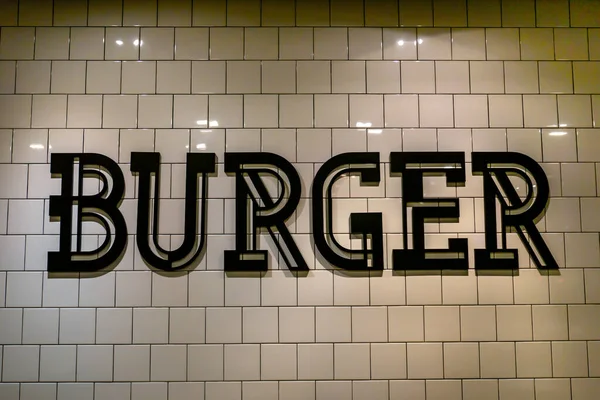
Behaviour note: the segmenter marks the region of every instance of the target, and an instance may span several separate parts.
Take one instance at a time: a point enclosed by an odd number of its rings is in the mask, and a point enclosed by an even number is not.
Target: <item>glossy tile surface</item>
[[[600,387],[600,2],[593,0],[47,0],[2,0],[0,6],[0,397],[7,400],[300,400],[597,400]],[[120,207],[128,226],[128,247],[117,266],[102,276],[52,276],[47,274],[47,253],[59,247],[59,224],[49,218],[49,196],[61,193],[60,179],[51,177],[51,154],[80,151],[105,154],[116,162],[125,176],[126,191]],[[263,276],[230,276],[223,271],[223,251],[235,248],[235,181],[224,169],[224,152],[278,153],[295,166],[302,182],[302,200],[287,226],[311,269],[307,276],[293,276],[268,235],[260,235],[259,247],[268,251],[271,269]],[[548,178],[551,198],[546,213],[537,226],[561,268],[555,274],[537,270],[516,233],[508,235],[508,246],[519,249],[520,270],[477,273],[473,268],[474,249],[485,246],[482,178],[471,173],[471,151],[518,151],[540,163]],[[460,221],[426,223],[425,243],[432,248],[447,248],[449,238],[468,238],[471,269],[464,274],[436,271],[426,274],[391,271],[391,250],[403,247],[402,230],[412,221],[402,221],[402,178],[390,176],[389,151],[466,151],[466,186],[449,187],[441,176],[423,179],[426,197],[460,197]],[[206,252],[195,269],[179,274],[159,274],[146,267],[136,246],[138,178],[129,171],[133,151],[161,152],[159,244],[169,250],[182,243],[187,153],[213,153],[217,156],[217,172],[209,178]],[[317,169],[335,154],[359,151],[381,152],[380,186],[361,186],[357,176],[343,177],[334,187],[333,229],[337,240],[352,248],[362,245],[350,236],[349,214],[359,212],[382,212],[386,266],[381,276],[348,276],[325,265],[311,238],[311,184]],[[88,220],[82,224],[82,248],[93,251],[104,239],[103,228]],[[98,194],[99,182],[85,177],[82,193]],[[274,197],[281,189],[275,181],[265,182]],[[527,195],[521,180],[513,180],[518,195]]]

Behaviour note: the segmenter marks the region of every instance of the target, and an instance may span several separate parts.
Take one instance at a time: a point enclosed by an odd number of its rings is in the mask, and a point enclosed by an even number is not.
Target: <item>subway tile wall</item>
[[[600,393],[600,1],[593,0],[128,0],[0,0],[0,399],[5,400],[147,400],[598,400]],[[509,245],[520,248],[520,270],[511,274],[459,275],[439,271],[426,275],[384,271],[383,276],[351,277],[327,269],[316,256],[310,239],[309,184],[318,167],[333,155],[350,151],[380,151],[384,165],[380,187],[361,187],[355,177],[344,178],[335,188],[335,230],[338,240],[349,244],[349,212],[383,212],[387,269],[393,248],[402,248],[401,179],[389,177],[389,151],[464,151],[470,164],[470,151],[519,151],[541,163],[550,180],[551,200],[545,217],[537,224],[561,268],[555,275],[537,271],[517,236],[509,236]],[[115,270],[100,276],[47,277],[46,255],[58,247],[58,224],[48,218],[48,197],[60,193],[60,180],[50,178],[50,153],[85,151],[105,154],[120,163],[126,177],[127,192],[121,208],[131,233],[126,254]],[[303,200],[288,225],[311,269],[307,277],[293,277],[275,252],[270,254],[271,271],[261,278],[224,276],[223,251],[234,247],[234,184],[222,167],[224,151],[265,151],[278,153],[293,163],[303,177]],[[160,241],[165,248],[179,245],[183,231],[185,153],[209,151],[219,155],[218,175],[209,179],[208,252],[195,269],[176,276],[161,276],[146,268],[135,245],[136,180],[129,171],[131,151],[156,151],[162,154]],[[482,178],[468,175],[466,187],[447,188],[443,179],[426,178],[426,195],[460,197],[460,223],[428,224],[426,240],[430,247],[446,247],[448,238],[468,238],[471,250],[484,242]],[[92,223],[83,223],[84,245],[91,250],[103,239],[103,231]],[[260,248],[272,249],[269,237],[263,237]],[[92,193],[99,185],[90,179],[85,189]]]

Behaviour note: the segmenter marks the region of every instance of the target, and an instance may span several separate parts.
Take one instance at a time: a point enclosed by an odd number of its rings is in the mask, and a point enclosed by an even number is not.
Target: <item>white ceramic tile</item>
[[[291,59],[295,60],[308,59],[313,59],[313,31],[309,28],[281,28],[279,31],[279,59]]]
[[[554,56],[553,29],[549,28],[525,28],[520,31],[521,39],[521,60],[553,60]]]
[[[588,50],[588,44],[587,29],[577,28],[559,28],[554,30],[554,36],[555,56],[556,60],[587,60],[589,55]]]
[[[365,71],[366,66],[364,61],[333,61],[331,65],[331,93],[366,93],[366,83],[367,75]]]
[[[504,93],[505,89],[504,80],[504,63],[497,61],[490,61],[486,62],[478,61],[471,61],[470,64],[471,88],[471,93]]]
[[[13,94],[15,91],[16,61],[0,61],[0,93],[5,94]]]
[[[3,373],[3,382],[34,382],[38,380],[39,362],[39,353],[40,351],[38,346],[7,346],[7,347],[3,354],[3,363],[4,368]]]
[[[170,3],[158,2],[158,26],[189,26],[191,22],[191,2],[178,0]]]
[[[417,51],[416,30],[413,28],[383,28],[383,58],[388,60],[417,59]]]
[[[408,343],[407,349],[408,379],[435,379],[443,377],[443,352],[441,343]]]
[[[539,342],[535,343],[516,343],[517,378],[527,378],[548,377],[552,375],[551,368],[552,370],[551,351],[550,343],[546,342]]]
[[[117,61],[91,61],[87,63],[85,88],[85,92],[91,94],[102,94],[106,93],[111,94],[119,94],[121,91],[121,62]]]
[[[333,0],[331,3],[331,24],[334,25],[351,26],[362,25],[364,20],[364,8],[360,1],[345,2],[337,0]]]
[[[151,364],[150,379],[153,381],[161,380],[170,381],[181,381],[185,380],[186,370],[186,346],[176,345],[163,346],[159,345],[151,347],[151,355],[150,366]]]
[[[538,74],[538,63],[529,61],[517,62],[519,61],[507,61],[505,65],[506,93],[539,93]]]
[[[314,60],[333,60],[348,59],[348,37],[349,33],[347,28],[324,28],[316,27],[314,30]]]
[[[413,5],[400,3],[399,12],[400,10],[400,25],[427,26],[431,26],[433,23],[433,10],[432,8],[433,4],[429,2],[420,2]]]
[[[262,4],[262,24],[266,26],[293,26],[295,21],[295,3],[290,1],[276,2],[278,1],[269,1]]]
[[[449,28],[419,28],[417,31],[417,49],[418,59],[423,60],[442,60],[451,59],[451,32]]]
[[[486,31],[486,40],[487,60],[516,60],[520,58],[519,52],[520,48],[519,37],[519,30],[512,28],[505,29],[495,28],[488,28]]]
[[[108,95],[104,96],[103,109],[103,128],[135,128],[137,124],[137,115],[138,101],[137,96],[131,96],[129,95],[119,96]]]
[[[488,99],[489,115],[489,127],[523,127],[523,108],[522,104],[523,98],[518,95],[490,95]]]
[[[575,61],[573,64],[574,88],[574,93],[598,93],[600,90],[600,84],[596,78],[600,70],[600,62],[591,61],[589,62],[579,62]]]
[[[0,95],[0,125],[3,128],[29,128],[31,121],[31,104],[32,100],[31,96],[23,95],[15,95],[11,96],[5,95]]]
[[[246,95],[244,98],[243,111],[244,109],[244,128],[256,128],[260,127],[269,128],[273,128],[279,126],[278,113],[278,97],[274,95]]]
[[[247,25],[251,26],[260,25],[260,3],[257,1],[246,2],[237,0],[234,0],[227,4],[227,9],[228,25],[241,26]]]
[[[124,61],[122,65],[121,93],[126,94],[151,93],[155,93],[156,87],[156,62],[150,61]]]
[[[514,295],[513,294],[513,282],[512,275],[492,276],[494,277],[481,275],[482,276],[478,276],[478,284],[479,304],[512,304]]]
[[[71,30],[70,45],[70,60],[99,60],[104,59],[104,28],[90,27],[73,27]]]
[[[380,29],[372,28],[363,28],[361,29],[349,28],[348,32],[349,46],[349,59],[382,59],[382,32]]]
[[[400,64],[396,61],[370,61],[366,63],[366,71],[367,93],[400,93],[400,70],[399,72]]]
[[[334,375],[335,379],[368,379],[370,375],[370,371],[369,352],[370,348],[369,344],[343,344],[336,343],[334,346]]]
[[[510,378],[516,376],[515,343],[509,342],[494,342],[492,343],[482,343],[480,346],[481,378]]]
[[[236,59],[240,60],[243,59],[244,50],[243,35],[244,32],[242,28],[212,28],[210,32],[210,49],[209,58],[213,60],[226,59]]]
[[[56,60],[65,60],[69,58],[69,28],[37,28],[36,32],[35,51],[35,58],[39,60],[49,59]]]
[[[291,127],[304,128],[313,126],[313,112],[314,108],[313,101],[313,96],[307,95],[281,95],[279,98],[279,126],[284,127]]]
[[[50,77],[51,61],[17,61],[16,84],[15,93],[49,93],[50,89]]]
[[[277,28],[258,28],[250,27],[245,29],[244,36],[245,49],[244,54],[244,58],[248,60],[268,60],[277,59],[279,50],[278,45],[279,40]]]
[[[180,60],[207,60],[209,57],[209,30],[206,28],[194,28],[175,28],[175,59]],[[172,10],[174,8],[170,7],[168,8]]]
[[[419,98],[419,105],[420,127],[428,128],[435,127],[454,127],[454,119],[452,107],[453,101],[452,95],[421,95]]]
[[[226,69],[225,62],[219,61],[194,61],[192,64],[192,86],[191,90],[193,94],[206,93],[226,93]]]
[[[169,60],[173,59],[174,47],[174,28],[141,28],[140,35],[140,59],[147,60]]]
[[[33,59],[34,49],[34,44],[35,28],[4,27],[2,30],[2,37],[0,40],[0,59],[17,60],[21,59],[22,60]]]
[[[244,308],[243,315],[243,329],[242,333],[244,343],[270,343],[277,342],[278,334],[278,321],[277,308],[271,307],[257,308],[250,307]]]
[[[260,364],[261,360],[260,355],[260,346],[256,345],[224,345],[224,380],[258,380],[260,377]]]
[[[351,95],[349,98],[350,120],[350,126],[359,128],[370,127],[383,127],[383,95]]]
[[[558,122],[557,101],[556,96],[550,95],[528,95],[523,97],[524,127],[541,128],[558,127]]]
[[[398,4],[393,1],[384,1],[377,4],[373,4],[365,3],[365,26],[398,26]]]
[[[67,109],[67,95],[39,95],[33,97],[32,112],[32,128],[39,128],[43,127],[50,128],[62,128],[66,127]]]
[[[550,27],[561,26],[569,26],[569,21],[568,14],[569,10],[569,6],[568,2],[562,1],[542,0],[536,3],[536,21],[538,26]]]
[[[209,97],[209,123],[212,123],[214,127],[229,127],[231,128],[242,127],[243,119],[242,111],[243,109],[243,101],[242,96],[235,95],[223,96],[216,95]]]
[[[542,132],[542,146],[544,161],[574,161],[577,159],[576,146],[576,141],[577,139],[574,131],[569,129],[549,129],[551,130],[544,129]]]
[[[384,95],[384,119],[386,127],[419,127],[418,112],[418,95]]]
[[[539,62],[540,93],[573,93],[573,77],[571,64],[567,62]]]
[[[105,51],[105,59],[110,60],[138,60],[140,52],[140,32],[139,28],[122,27],[124,28],[106,28]]]
[[[469,64],[465,61],[440,61],[435,64],[436,80],[436,93],[469,93],[470,89],[469,82]]]
[[[315,113],[314,118],[315,127],[346,127],[349,123],[349,110],[348,95],[315,95],[314,100]]]
[[[297,375],[297,362],[296,357],[297,353],[297,349],[295,345],[285,344],[275,344],[271,345],[265,345],[261,346],[261,379],[268,380],[272,380],[295,379]]]
[[[462,96],[458,95],[454,97],[454,126],[459,127],[487,127],[489,123],[488,118],[488,105],[486,96],[476,95],[468,95]]]
[[[558,117],[559,127],[592,127],[592,117],[591,112],[592,108],[591,103],[591,98],[586,95],[557,95],[558,103]]]
[[[159,93],[169,94],[173,93],[178,94],[183,94],[190,93],[191,87],[191,61],[158,61],[156,67],[156,92]]]
[[[435,93],[435,81],[434,62],[430,61],[401,61],[401,83],[402,93]]]
[[[452,58],[455,60],[484,60],[486,56],[485,45],[486,47],[485,36],[485,30],[480,28],[471,28],[467,29],[455,28],[452,31]]]

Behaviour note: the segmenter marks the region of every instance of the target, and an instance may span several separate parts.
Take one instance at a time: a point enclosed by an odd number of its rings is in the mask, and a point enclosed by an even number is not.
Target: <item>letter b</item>
[[[124,196],[125,186],[123,173],[116,163],[104,155],[92,153],[65,153],[51,155],[51,173],[62,177],[61,194],[50,196],[49,211],[50,217],[56,217],[60,219],[59,251],[48,253],[48,272],[96,272],[112,266],[121,256],[127,246],[127,230],[125,221],[118,208]],[[92,220],[100,224],[106,232],[104,241],[97,249],[90,251],[81,251],[81,226],[83,220]],[[84,177],[96,177],[101,181],[102,187],[98,194],[91,195],[83,195],[83,185]],[[75,250],[73,250],[72,240],[74,234],[76,238]],[[73,207],[77,208],[73,222]],[[107,176],[111,178],[110,192]],[[77,167],[77,178],[74,172]],[[111,223],[114,230],[111,233]],[[72,232],[75,224],[76,231]]]

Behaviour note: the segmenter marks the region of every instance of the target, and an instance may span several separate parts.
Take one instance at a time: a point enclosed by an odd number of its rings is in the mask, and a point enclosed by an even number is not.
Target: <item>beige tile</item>
[[[443,349],[441,343],[408,343],[407,349],[408,379],[439,379],[443,377]]]
[[[574,93],[596,93],[600,92],[600,79],[597,77],[600,76],[600,62],[592,61],[587,62],[573,62],[574,86]]]
[[[479,378],[480,374],[479,358],[479,344],[475,343],[444,343],[444,377],[447,379],[471,379]]]
[[[517,94],[524,93],[539,93],[538,72],[538,64],[535,62],[524,61],[526,62],[514,61],[507,61],[505,65],[506,93],[513,93]]]
[[[525,28],[520,30],[521,50],[521,60],[554,60],[554,44],[553,29],[549,28]]]
[[[506,0],[502,2],[502,25],[508,27],[531,27],[535,26],[535,0]]]
[[[435,81],[434,62],[430,61],[401,61],[401,83],[402,93],[435,93]]]
[[[579,341],[581,342],[552,342],[552,361],[553,377],[588,377],[588,347],[586,342]]]
[[[367,343],[359,343],[346,344],[334,343],[334,378],[337,380],[364,379],[370,379],[370,345]]]
[[[480,343],[481,378],[512,378],[516,377],[516,366],[515,343],[511,342],[494,342],[490,343]]]
[[[452,58],[451,43],[451,32],[449,28],[419,28],[417,31],[417,43],[418,59],[423,60],[448,60]]]
[[[383,59],[388,60],[413,60],[417,59],[417,51],[416,28],[383,28]]]
[[[245,29],[244,36],[245,49],[244,56],[245,60],[274,60],[278,58],[279,54],[279,49],[278,44],[279,40],[277,28],[250,27]]]
[[[539,378],[552,377],[551,347],[549,342],[525,342],[516,344],[517,377],[522,378]]]
[[[314,60],[341,60],[348,59],[348,32],[347,28],[314,28]]]
[[[459,306],[443,306],[441,307],[425,307],[425,340],[428,341],[444,342],[449,341],[458,341],[460,338],[460,329]]]
[[[487,59],[490,60],[516,60],[520,58],[519,53],[519,30],[512,28],[486,28],[486,37]]]
[[[588,42],[587,29],[581,28],[559,28],[554,30],[555,46],[555,56],[556,60],[588,60]]]
[[[424,341],[424,312],[423,307],[413,306],[409,307],[392,307],[388,308],[389,337],[389,341],[397,342],[420,341]]]
[[[540,0],[536,2],[536,18],[537,26],[542,27],[568,27],[570,22],[569,19],[569,2],[566,0]]]
[[[467,61],[438,61],[435,66],[436,78],[436,93],[449,93],[453,94],[470,92],[469,75],[469,65]]]
[[[504,93],[505,89],[504,78],[504,66],[503,62],[497,61],[470,61],[470,71],[471,93],[474,94],[481,94]]]

